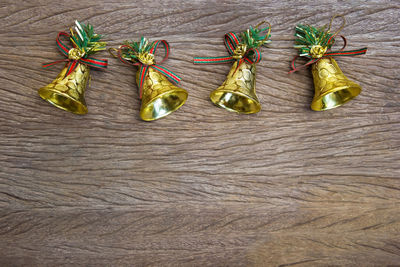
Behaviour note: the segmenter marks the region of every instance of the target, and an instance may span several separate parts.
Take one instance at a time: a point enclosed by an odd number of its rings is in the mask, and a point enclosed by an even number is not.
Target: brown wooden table
[[[121,1],[114,3],[83,1],[6,1],[0,3],[0,265],[5,266],[293,266],[400,266],[400,96],[399,79],[400,3],[396,1],[316,1],[312,3],[304,1],[164,1]],[[86,116],[78,116],[55,108],[38,97],[37,90],[55,78],[63,64],[47,70],[41,69],[41,63],[64,59],[55,46],[56,33],[69,29],[75,19],[93,24],[98,32],[105,34],[109,45],[115,47],[126,39],[137,39],[141,36],[169,41],[172,49],[170,57],[164,64],[184,79],[179,85],[189,91],[188,101],[180,110],[161,120],[149,123],[140,120],[135,70],[102,53],[111,62],[107,71],[94,71],[86,96],[89,112]],[[313,94],[312,76],[308,69],[288,76],[289,63],[297,51],[293,47],[294,26],[298,23],[325,25],[333,14],[345,14],[348,24],[341,33],[347,37],[349,50],[369,46],[367,56],[339,58],[338,63],[348,78],[360,83],[364,90],[355,100],[339,108],[323,112],[312,112],[309,107]],[[255,115],[237,115],[216,107],[209,101],[209,93],[223,82],[231,64],[193,66],[193,56],[226,56],[222,35],[229,31],[241,31],[265,18],[272,23],[272,43],[263,50],[263,60],[258,64],[257,91],[263,110]]]

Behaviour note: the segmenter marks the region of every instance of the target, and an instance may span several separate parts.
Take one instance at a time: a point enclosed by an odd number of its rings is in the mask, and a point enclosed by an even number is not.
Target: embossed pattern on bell
[[[258,98],[255,92],[255,81],[256,68],[255,64],[250,64],[244,61],[237,69],[237,62],[234,62],[228,75],[227,78],[222,85],[211,93],[210,97],[213,103],[230,111],[248,114],[259,112],[261,108]]]
[[[149,68],[148,72],[145,79],[143,86],[142,104],[141,105],[140,115],[143,120],[148,121],[155,120],[166,116],[181,107],[185,102],[188,96],[187,91],[174,85],[162,74],[156,71],[151,68]],[[137,84],[139,84],[139,70],[136,75]]]
[[[311,106],[312,109],[318,111],[334,108],[342,105],[357,96],[361,91],[361,87],[356,83],[350,80],[344,75],[334,59],[330,57],[321,59],[319,61],[312,65],[312,71],[314,82],[315,94]]]
[[[65,65],[65,66],[53,82],[44,87],[39,90],[39,94],[43,99],[60,108],[71,112],[77,114],[86,114],[87,110],[86,103],[84,98],[84,94],[88,81],[90,75],[90,71],[89,67],[83,64],[78,64],[75,70],[66,77],[64,76],[67,72],[68,64]]]

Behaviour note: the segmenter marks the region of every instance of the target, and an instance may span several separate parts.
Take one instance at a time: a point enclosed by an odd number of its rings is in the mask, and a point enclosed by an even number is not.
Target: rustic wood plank
[[[105,265],[168,266],[399,266],[400,262],[400,101],[398,60],[400,35],[399,28],[400,4],[396,1],[316,1],[307,3],[300,1],[193,1],[120,1],[116,3],[78,1],[58,2],[45,0],[18,2],[6,0],[0,4],[0,205],[0,266],[101,266]],[[134,78],[135,70],[111,58],[108,71],[95,71],[85,97],[90,111],[86,116],[76,116],[50,106],[38,97],[37,90],[55,77],[62,66],[43,71],[40,64],[61,58],[54,41],[57,32],[67,29],[75,19],[91,22],[99,32],[106,34],[110,46],[116,46],[127,38],[138,38],[142,35],[155,39],[163,38],[171,42],[171,58],[164,64],[184,78],[180,85],[189,91],[189,100],[180,110],[159,121],[148,123],[139,120],[139,102]],[[296,52],[293,48],[293,29],[296,23],[323,24],[336,13],[345,15],[348,22],[342,33],[348,38],[349,48],[370,47],[366,56],[337,59],[345,75],[363,85],[363,92],[351,103],[330,111],[314,112],[308,108],[313,94],[311,73],[306,70],[288,76],[289,63]],[[262,112],[249,116],[237,115],[215,107],[208,99],[209,93],[223,82],[230,65],[196,66],[192,64],[193,56],[226,54],[222,36],[230,30],[238,31],[267,17],[273,26],[272,43],[263,50],[263,60],[257,67],[257,93],[262,103]]]

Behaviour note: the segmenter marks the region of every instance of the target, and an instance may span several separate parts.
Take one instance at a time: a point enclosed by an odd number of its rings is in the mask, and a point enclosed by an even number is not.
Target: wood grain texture
[[[400,39],[400,5],[398,1],[176,1],[120,1],[116,2],[86,1],[16,1],[4,0],[0,7],[0,266],[335,266],[400,266],[400,73],[399,69]],[[140,121],[134,70],[109,57],[110,65],[107,71],[93,71],[91,85],[86,94],[89,115],[79,116],[54,108],[39,98],[37,90],[54,79],[62,66],[43,71],[40,64],[62,58],[55,45],[56,33],[67,29],[75,19],[92,23],[97,31],[106,35],[110,46],[116,46],[124,40],[146,36],[152,39],[167,39],[173,52],[165,65],[183,78],[180,86],[188,90],[190,98],[180,110],[161,120],[151,123]],[[363,91],[355,100],[339,108],[322,112],[312,112],[309,107],[313,94],[311,73],[308,69],[288,76],[289,64],[296,52],[292,47],[294,27],[298,22],[323,25],[335,13],[344,14],[348,22],[342,33],[348,38],[350,49],[369,46],[368,55],[337,59],[344,74],[362,85]],[[230,65],[192,65],[193,56],[224,56],[223,35],[230,30],[239,31],[265,18],[272,23],[272,43],[263,50],[263,60],[257,67],[257,91],[263,110],[254,116],[238,115],[213,106],[207,96],[223,82]]]

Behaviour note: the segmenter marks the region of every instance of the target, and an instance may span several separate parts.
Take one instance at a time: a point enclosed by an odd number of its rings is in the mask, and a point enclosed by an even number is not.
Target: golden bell
[[[237,69],[237,60],[232,66],[230,71],[226,79],[222,85],[211,93],[210,96],[211,101],[216,105],[224,108],[230,111],[247,114],[256,113],[260,111],[261,107],[257,96],[255,92],[255,78],[256,68],[255,64],[250,64],[243,61]]]
[[[162,118],[175,111],[181,107],[185,102],[188,96],[187,91],[172,84],[165,76],[151,68],[149,68],[143,84],[142,93],[142,102],[140,111],[140,115],[142,119],[146,121],[150,121]],[[139,76],[141,72],[137,71],[136,78],[137,83],[139,86]]]
[[[67,63],[55,80],[51,83],[44,87],[40,88],[38,92],[41,97],[55,106],[61,109],[77,114],[86,114],[88,111],[84,97],[84,94],[90,74],[89,67],[83,64],[78,64],[75,70],[65,77],[68,67]]]
[[[340,106],[354,98],[361,92],[361,86],[354,82],[349,80],[342,72],[336,62],[332,57],[329,57],[321,59],[312,65],[312,71],[314,83],[315,93],[311,106],[311,110],[319,111],[331,109]]]

